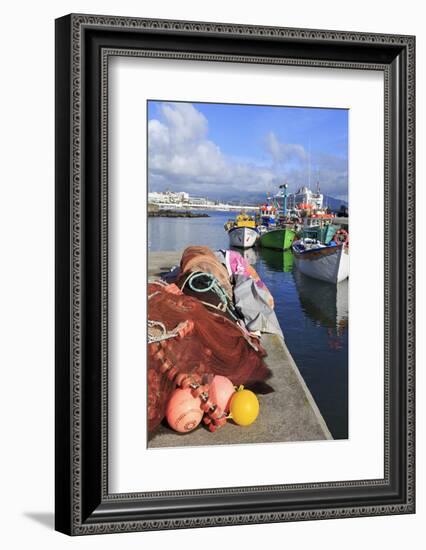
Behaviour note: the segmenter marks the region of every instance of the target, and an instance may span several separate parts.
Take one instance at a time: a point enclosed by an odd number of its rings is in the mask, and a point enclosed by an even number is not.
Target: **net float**
[[[230,404],[230,416],[235,423],[241,426],[249,426],[255,421],[259,413],[259,402],[256,396],[252,391],[245,389],[238,389],[232,397]]]
[[[200,399],[193,396],[191,388],[180,389],[179,388],[174,390],[167,406],[166,415],[167,421],[170,427],[176,431],[182,433],[186,433],[195,429],[200,423],[203,416],[203,412],[200,407]]]
[[[223,411],[228,412],[231,398],[235,392],[235,388],[232,382],[226,377],[219,375],[215,375],[213,380],[209,386],[209,397],[212,402],[216,404]]]

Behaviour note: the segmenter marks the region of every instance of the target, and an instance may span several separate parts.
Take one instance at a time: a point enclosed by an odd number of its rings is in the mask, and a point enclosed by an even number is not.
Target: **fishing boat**
[[[268,197],[267,202],[261,208],[261,217],[263,229],[260,234],[259,243],[261,247],[279,250],[289,250],[296,235],[294,224],[288,223],[288,214],[286,206],[288,184],[284,184],[279,187],[284,190],[272,198]],[[282,199],[281,205],[278,199]]]
[[[267,197],[267,202],[260,207],[260,219],[259,224],[266,229],[276,226],[277,222],[277,204],[270,204],[271,198]]]
[[[290,227],[281,227],[273,229],[272,228],[266,231],[261,235],[259,239],[259,243],[261,247],[274,249],[281,250],[286,250],[290,249],[293,241],[296,235],[295,230]]]
[[[259,235],[254,218],[242,212],[240,215],[238,215],[235,221],[229,220],[225,225],[225,229],[228,233],[230,246],[244,249],[253,247],[255,244]]]
[[[246,248],[250,248],[254,246],[258,237],[258,233],[255,228],[245,227],[241,227],[235,226],[228,231],[230,245],[231,247]]]
[[[293,242],[292,249],[296,266],[303,274],[316,279],[335,284],[346,279],[349,275],[349,250],[347,244],[342,242],[333,240],[328,244],[323,244],[314,239],[306,238],[302,238]]]
[[[311,223],[311,218],[306,218],[302,221],[304,222],[301,231],[301,237],[317,240],[323,244],[329,244],[332,240],[339,228],[337,225],[333,224],[327,220],[320,220],[314,217],[315,223]]]

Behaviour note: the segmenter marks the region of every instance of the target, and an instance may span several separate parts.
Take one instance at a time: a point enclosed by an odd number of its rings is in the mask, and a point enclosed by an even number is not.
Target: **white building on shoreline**
[[[186,209],[201,210],[205,209],[228,210],[239,210],[243,209],[248,210],[257,210],[257,206],[228,204],[218,201],[214,201],[207,198],[190,196],[187,192],[179,192],[165,191],[163,192],[148,192],[148,203],[157,206],[161,209],[165,209],[169,208],[174,209]]]
[[[178,192],[167,191],[163,192],[148,192],[148,202],[155,204],[180,204],[189,202],[189,194],[185,192]]]

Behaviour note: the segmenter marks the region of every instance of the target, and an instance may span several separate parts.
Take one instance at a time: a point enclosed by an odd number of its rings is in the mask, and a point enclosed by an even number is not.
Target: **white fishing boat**
[[[224,228],[228,232],[230,245],[232,247],[236,247],[245,249],[253,247],[259,235],[254,217],[250,216],[243,211],[233,220],[228,220],[225,224]]]
[[[304,238],[294,242],[292,248],[297,268],[304,274],[310,277],[335,284],[348,278],[349,274],[349,249],[347,245],[333,241],[327,245],[321,243],[315,239]]]
[[[258,233],[255,228],[247,227],[240,227],[236,226],[238,227],[233,227],[228,231],[230,246],[241,248],[250,248],[254,246],[258,237]]]

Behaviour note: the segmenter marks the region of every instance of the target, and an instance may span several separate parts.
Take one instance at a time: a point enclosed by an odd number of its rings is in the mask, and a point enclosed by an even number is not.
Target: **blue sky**
[[[287,181],[291,191],[310,182],[313,188],[319,180],[322,191],[334,197],[347,200],[348,142],[348,110],[222,104],[164,102],[148,101],[149,190],[183,190],[193,194],[220,198],[249,197],[276,191],[280,183]]]

